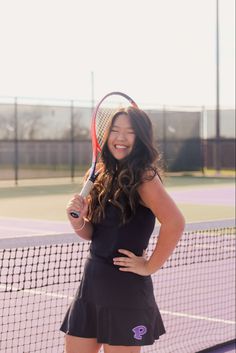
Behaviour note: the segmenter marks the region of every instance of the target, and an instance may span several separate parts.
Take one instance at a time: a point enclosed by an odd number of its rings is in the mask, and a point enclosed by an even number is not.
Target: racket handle
[[[89,178],[84,185],[80,193],[81,196],[85,198],[86,197],[88,196],[90,192],[93,187],[94,183]]]
[[[84,198],[87,197],[93,187],[93,183],[94,184],[91,180],[87,180],[82,189],[80,193],[80,195],[84,197]],[[70,212],[70,215],[74,218],[79,218],[80,214],[80,212],[74,210]]]

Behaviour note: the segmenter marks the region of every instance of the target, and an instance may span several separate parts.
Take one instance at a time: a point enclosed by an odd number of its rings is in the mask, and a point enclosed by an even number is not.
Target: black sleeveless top
[[[143,250],[147,248],[149,240],[154,228],[155,222],[155,217],[151,210],[140,204],[138,206],[135,214],[129,222],[123,225],[120,225],[120,210],[111,203],[109,201],[105,211],[106,213],[106,217],[101,223],[93,225],[94,227],[90,249],[91,255],[112,262],[112,259],[116,256],[125,256],[117,251],[120,249],[125,249],[131,251],[137,256],[142,256]]]

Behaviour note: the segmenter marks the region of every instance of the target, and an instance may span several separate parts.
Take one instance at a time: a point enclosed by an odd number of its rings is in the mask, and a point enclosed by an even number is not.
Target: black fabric
[[[146,247],[154,226],[155,218],[150,210],[140,205],[133,220],[127,224],[120,227],[116,224],[118,220],[116,208],[109,204],[106,219],[99,225],[95,226],[90,253],[85,265],[82,281],[73,301],[68,310],[61,327],[61,331],[74,336],[92,338],[97,338],[97,342],[115,345],[135,346],[150,345],[163,334],[165,330],[159,310],[155,301],[151,276],[142,276],[129,272],[121,272],[118,267],[113,265],[112,258],[118,254],[117,249],[122,248],[127,249],[140,256]]]
[[[140,204],[137,208],[135,216],[129,222],[124,225],[119,225],[120,221],[120,210],[110,203],[108,203],[106,210],[106,218],[99,224],[94,225],[94,229],[91,246],[91,252],[96,255],[106,259],[111,262],[115,256],[123,256],[116,250],[123,248],[131,251],[138,256],[142,256],[143,250],[147,248],[149,240],[155,225],[155,217],[151,211],[151,210],[145,207]]]

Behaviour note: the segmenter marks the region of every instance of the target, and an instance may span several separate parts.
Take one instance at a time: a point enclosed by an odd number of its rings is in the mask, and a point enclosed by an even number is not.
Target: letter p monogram
[[[145,326],[141,325],[140,325],[135,327],[131,330],[134,332],[134,338],[140,340],[142,340],[143,337],[142,337],[145,333],[146,335],[147,329]]]

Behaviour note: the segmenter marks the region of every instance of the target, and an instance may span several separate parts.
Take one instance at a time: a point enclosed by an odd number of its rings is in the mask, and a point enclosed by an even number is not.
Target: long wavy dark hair
[[[117,111],[111,120],[111,124],[107,130],[101,154],[101,163],[99,166],[100,171],[89,197],[89,202],[88,219],[93,223],[100,223],[105,217],[105,209],[108,202],[110,202],[120,210],[120,216],[121,224],[127,223],[133,216],[140,201],[140,198],[137,190],[140,184],[146,180],[152,180],[157,174],[161,180],[161,170],[159,166],[160,156],[159,152],[154,146],[152,124],[147,114],[143,111],[137,108],[129,107],[128,108]],[[128,156],[121,160],[116,160],[110,152],[108,146],[108,140],[110,132],[118,116],[125,114],[128,116],[135,135],[135,140],[133,148]]]

